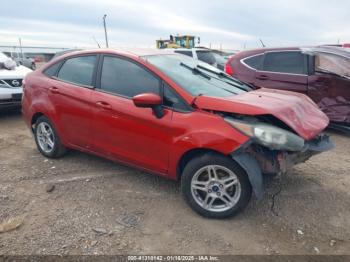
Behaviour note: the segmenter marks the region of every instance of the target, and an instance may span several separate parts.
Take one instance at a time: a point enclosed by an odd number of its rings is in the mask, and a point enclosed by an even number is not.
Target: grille
[[[0,80],[0,84],[1,84],[11,87],[21,87],[22,85],[22,79],[8,79],[4,80]]]

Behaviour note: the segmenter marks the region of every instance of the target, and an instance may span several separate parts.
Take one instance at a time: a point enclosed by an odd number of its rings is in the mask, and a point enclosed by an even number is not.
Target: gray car
[[[22,65],[33,70],[37,69],[36,68],[35,60],[33,58],[27,57],[24,53],[14,52],[10,52],[9,55],[18,65]]]

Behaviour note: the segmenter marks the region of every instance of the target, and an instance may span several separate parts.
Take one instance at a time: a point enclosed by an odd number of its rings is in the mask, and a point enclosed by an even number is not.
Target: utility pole
[[[105,14],[103,17],[103,22],[105,34],[105,40],[107,49],[109,47],[108,42],[107,32],[106,25],[106,20],[105,22],[106,18],[107,15]]]
[[[23,54],[22,45],[21,38],[19,38],[19,42],[20,48],[21,58],[23,58]]]

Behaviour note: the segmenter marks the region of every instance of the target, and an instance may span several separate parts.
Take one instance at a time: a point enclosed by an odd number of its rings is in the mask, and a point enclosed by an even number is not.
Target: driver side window
[[[181,111],[190,111],[190,109],[188,105],[183,100],[174,90],[165,83],[164,84],[163,104],[163,105],[170,108]]]
[[[136,95],[143,93],[151,93],[160,94],[160,80],[149,71],[142,66],[128,60],[116,57],[108,56],[104,56],[101,74],[101,81],[100,86],[101,90],[118,95],[130,98]]]

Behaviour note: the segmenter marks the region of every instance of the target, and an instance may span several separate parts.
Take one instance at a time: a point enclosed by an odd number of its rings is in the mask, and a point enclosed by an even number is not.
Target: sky
[[[350,11],[350,0],[339,0],[335,1],[323,0],[218,0],[214,1],[180,0],[173,1],[153,0],[142,1],[138,0],[48,0],[44,1],[34,0],[4,0],[1,5],[0,28],[0,45],[17,45],[20,37],[24,46],[41,46],[74,48],[79,47],[97,47],[96,40],[101,46],[105,46],[103,23],[102,16],[107,13],[106,23],[110,47],[155,47],[155,39],[168,39],[170,34],[188,34],[199,36],[202,45],[214,48],[233,49],[255,48],[261,46],[260,39],[268,46],[292,46],[340,43],[350,43],[349,15]]]

